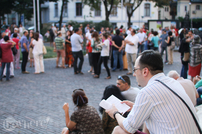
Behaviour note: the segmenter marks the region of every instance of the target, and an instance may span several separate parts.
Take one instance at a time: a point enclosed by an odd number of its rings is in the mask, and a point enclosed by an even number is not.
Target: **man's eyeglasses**
[[[143,68],[134,68],[133,71],[136,72],[134,71],[138,70]]]
[[[76,89],[72,91],[74,92],[72,93],[75,93],[77,91],[85,91],[82,89]]]
[[[118,76],[118,79],[120,79],[124,82],[126,82],[123,78],[122,76]]]

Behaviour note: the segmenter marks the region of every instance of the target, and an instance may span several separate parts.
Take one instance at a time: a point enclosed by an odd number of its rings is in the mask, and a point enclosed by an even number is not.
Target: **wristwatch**
[[[117,111],[115,112],[114,112],[113,116],[116,121],[116,117],[115,117],[117,113],[121,115],[121,113]]]

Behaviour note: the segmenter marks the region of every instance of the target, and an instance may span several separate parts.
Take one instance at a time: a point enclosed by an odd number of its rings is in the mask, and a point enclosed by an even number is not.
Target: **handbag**
[[[43,44],[43,53],[44,55],[47,54],[47,51],[45,46]]]
[[[17,50],[15,45],[11,48],[14,56],[15,55],[17,54]]]
[[[191,114],[197,127],[200,134],[202,134],[202,132],[198,122],[196,119],[196,118],[190,108],[184,100],[174,91],[164,83],[162,81],[155,79],[157,80],[154,80],[159,82],[166,87],[180,99],[185,105]]]
[[[183,61],[186,61],[184,62],[189,61],[190,55],[190,53],[188,52],[184,52]]]

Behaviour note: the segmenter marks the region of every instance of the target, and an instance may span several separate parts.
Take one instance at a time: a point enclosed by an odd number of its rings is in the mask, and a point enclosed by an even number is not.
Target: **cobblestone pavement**
[[[126,74],[128,71],[121,71],[111,72],[112,79],[108,80],[104,79],[107,75],[106,71],[103,69],[99,79],[94,79],[91,74],[87,72],[90,68],[89,66],[87,57],[85,56],[83,68],[84,75],[73,75],[73,68],[62,69],[60,68],[55,68],[55,59],[51,59],[45,60],[45,73],[36,75],[34,73],[34,68],[26,67],[30,74],[22,74],[20,70],[15,70],[15,77],[8,82],[4,81],[0,83],[0,134],[29,134],[33,133],[42,134],[56,134],[61,133],[62,128],[65,127],[65,119],[64,112],[62,108],[64,102],[68,102],[70,105],[70,114],[74,111],[75,107],[73,104],[71,96],[74,89],[79,88],[83,88],[85,91],[89,100],[89,105],[91,105],[98,109],[98,105],[100,101],[105,87],[110,84],[116,84],[116,80],[118,75]],[[174,65],[165,65],[164,72],[167,74],[169,70],[174,69],[180,72],[181,66],[179,55],[176,51],[174,54]],[[136,78],[131,75],[132,86],[137,86]]]

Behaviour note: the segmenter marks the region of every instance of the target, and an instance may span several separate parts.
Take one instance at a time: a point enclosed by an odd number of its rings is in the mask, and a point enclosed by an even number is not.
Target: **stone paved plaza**
[[[45,73],[36,75],[34,73],[34,68],[30,68],[28,62],[27,69],[31,74],[22,74],[20,70],[15,70],[15,77],[10,80],[10,82],[6,82],[4,78],[2,83],[0,81],[0,134],[29,134],[33,133],[40,134],[57,134],[61,133],[62,128],[66,126],[65,123],[65,116],[62,107],[65,101],[70,104],[70,114],[74,111],[75,107],[73,104],[71,96],[74,89],[80,88],[84,89],[89,99],[89,105],[91,105],[98,109],[98,105],[100,101],[105,87],[110,84],[116,84],[116,80],[118,75],[126,74],[128,71],[121,71],[111,72],[112,79],[108,80],[104,79],[107,75],[106,71],[102,69],[102,72],[99,79],[94,79],[91,74],[87,72],[90,68],[89,66],[87,57],[85,57],[83,68],[84,75],[73,75],[73,68],[61,69],[63,68],[55,68],[56,64],[54,59],[47,59],[44,61],[45,67]],[[180,72],[181,66],[180,59],[180,55],[178,52],[174,52],[174,65],[165,65],[164,69],[164,73],[168,73],[169,70],[174,69]],[[137,86],[136,78],[130,75],[132,86]]]

